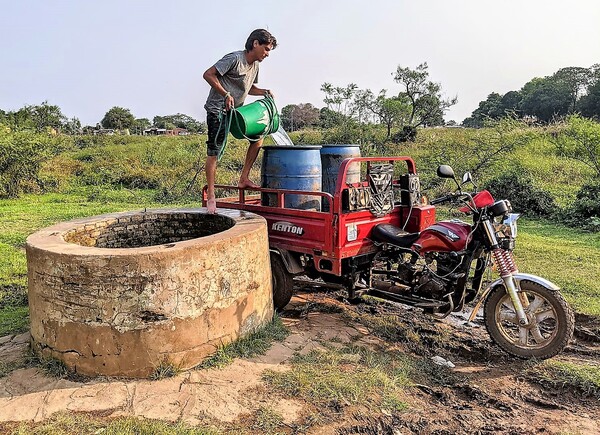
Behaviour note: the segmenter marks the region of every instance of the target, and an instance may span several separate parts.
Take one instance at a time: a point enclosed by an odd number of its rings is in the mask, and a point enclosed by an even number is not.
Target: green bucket
[[[265,98],[240,107],[234,110],[232,119],[230,132],[235,138],[242,139],[258,139],[278,130],[279,126],[279,114],[272,98]]]

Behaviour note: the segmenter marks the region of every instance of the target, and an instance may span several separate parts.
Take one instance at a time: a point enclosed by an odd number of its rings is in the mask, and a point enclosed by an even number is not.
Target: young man
[[[231,53],[226,55],[203,74],[203,78],[208,82],[211,88],[205,107],[207,114],[208,137],[207,144],[207,156],[205,168],[208,187],[208,198],[207,203],[208,213],[212,214],[216,213],[215,193],[214,188],[218,154],[224,138],[224,129],[219,130],[219,115],[223,110],[227,111],[243,105],[247,95],[253,95],[260,96],[273,95],[270,90],[257,88],[259,65],[277,45],[276,38],[264,29],[257,29],[250,34],[245,45],[245,50]],[[263,141],[250,142],[238,185],[238,187],[260,187],[252,182],[249,177],[250,170],[257,157],[258,153]]]

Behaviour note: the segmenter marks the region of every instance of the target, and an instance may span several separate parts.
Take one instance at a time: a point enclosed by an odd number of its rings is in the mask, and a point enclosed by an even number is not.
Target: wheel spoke
[[[507,321],[514,324],[518,324],[517,317],[515,313],[514,312],[502,311],[500,314],[500,320],[503,321]]]
[[[545,340],[540,330],[538,325],[536,325],[530,329],[532,335],[536,343],[541,343]]]
[[[555,318],[554,312],[552,308],[543,311],[535,314],[536,322],[540,323],[547,319],[551,318]]]
[[[519,344],[525,346],[527,345],[528,341],[529,330],[525,328],[519,328]]]
[[[536,294],[535,296],[534,294],[534,299],[530,304],[528,308],[529,312],[531,313],[535,313],[546,301],[545,299],[541,297]]]

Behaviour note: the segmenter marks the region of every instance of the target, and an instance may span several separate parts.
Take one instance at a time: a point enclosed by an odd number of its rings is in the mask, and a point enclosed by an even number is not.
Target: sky
[[[413,68],[427,61],[431,80],[440,83],[445,97],[458,97],[458,103],[446,113],[445,119],[461,122],[492,92],[502,93],[519,89],[532,78],[550,75],[562,67],[573,66],[587,67],[600,62],[600,1],[596,0],[444,0],[261,0],[202,1],[198,0],[0,0],[0,109],[7,111],[44,102],[59,106],[66,117],[78,117],[84,125],[95,125],[112,106],[129,108],[136,118],[183,113],[200,120],[205,120],[204,104],[210,88],[201,75],[225,54],[242,49],[250,31],[265,27],[277,38],[278,46],[260,66],[259,87],[271,89],[280,108],[288,104],[311,103],[319,108],[324,106],[321,86],[325,81],[341,87],[354,82],[360,89],[387,90],[390,96],[402,90],[392,77],[398,66]]]

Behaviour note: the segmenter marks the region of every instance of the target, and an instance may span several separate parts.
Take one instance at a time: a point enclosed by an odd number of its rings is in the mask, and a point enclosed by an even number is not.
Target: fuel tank
[[[422,231],[419,237],[413,244],[413,249],[421,254],[434,251],[439,252],[443,252],[460,251],[466,248],[471,239],[471,225],[461,221],[454,220],[452,221],[440,221]]]

